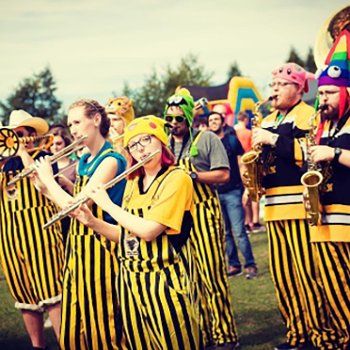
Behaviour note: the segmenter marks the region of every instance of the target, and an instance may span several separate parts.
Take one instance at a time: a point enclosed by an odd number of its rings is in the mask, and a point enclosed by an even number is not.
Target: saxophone
[[[261,145],[256,145],[252,150],[242,155],[241,161],[245,166],[246,170],[243,176],[243,185],[247,188],[249,197],[253,202],[258,202],[264,193],[262,186],[263,166],[260,156],[262,149]],[[267,102],[271,101],[275,97],[270,97],[266,100],[258,101],[255,105],[254,116],[252,119],[252,130],[255,128],[259,128],[261,123],[261,116],[259,110],[261,106]]]
[[[327,105],[321,105],[318,109],[310,118],[309,123],[310,127],[309,131],[306,136],[307,166],[308,164],[307,171],[302,175],[301,180],[302,185],[306,188],[303,196],[304,204],[307,216],[308,221],[311,226],[314,226],[318,224],[320,214],[319,187],[323,180],[323,175],[320,170],[319,166],[312,161],[310,155],[310,147],[316,145],[315,134],[316,129],[315,125],[322,111],[327,108]]]

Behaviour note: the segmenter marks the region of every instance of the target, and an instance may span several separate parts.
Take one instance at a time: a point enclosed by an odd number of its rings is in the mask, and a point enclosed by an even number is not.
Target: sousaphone
[[[325,22],[319,32],[317,36],[314,48],[314,58],[317,68],[321,68],[324,66],[326,57],[334,42],[341,32],[346,29],[350,32],[350,6],[348,5],[337,11],[330,16]]]

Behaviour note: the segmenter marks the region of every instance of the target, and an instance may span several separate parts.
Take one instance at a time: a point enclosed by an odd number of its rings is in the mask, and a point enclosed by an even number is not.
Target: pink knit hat
[[[314,80],[315,78],[314,74],[308,72],[300,66],[297,64],[288,62],[277,68],[272,71],[272,77],[273,79],[277,78],[281,78],[288,81],[304,87],[304,91],[307,92],[308,90],[308,80]]]

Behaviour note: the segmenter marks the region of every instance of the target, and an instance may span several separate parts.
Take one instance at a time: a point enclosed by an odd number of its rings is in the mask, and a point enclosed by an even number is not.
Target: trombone
[[[40,143],[37,147],[32,149],[32,151],[38,149],[47,149],[51,146],[53,142],[54,136],[53,134],[48,134],[40,136],[19,137],[15,131],[11,129],[7,128],[0,128],[0,160],[2,160],[13,157],[16,155],[19,149],[20,143],[24,143],[25,144],[37,141],[40,141]],[[45,144],[41,142],[46,141]]]
[[[160,153],[160,150],[157,150],[146,157],[134,165],[105,184],[101,187],[105,190],[113,186],[124,179],[133,172],[155,157],[156,155]],[[89,200],[89,197],[83,194],[81,198],[77,199],[72,205],[62,210],[56,214],[46,223],[42,227],[42,229],[46,229],[67,216],[81,205],[85,203]]]
[[[81,144],[87,137],[88,136],[82,136],[82,137],[78,139],[52,156],[49,156],[50,163],[51,165],[55,163],[61,159],[68,156],[84,147],[85,146]],[[12,186],[13,185],[22,179],[33,173],[35,170],[34,165],[32,165],[21,172],[15,176],[12,180],[8,182],[8,186]]]

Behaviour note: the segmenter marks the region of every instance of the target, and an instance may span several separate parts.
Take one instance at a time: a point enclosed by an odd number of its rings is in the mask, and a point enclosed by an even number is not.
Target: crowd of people
[[[219,104],[206,114],[204,123],[194,128],[195,101],[187,89],[179,88],[166,101],[163,116],[135,116],[131,101],[126,97],[112,99],[104,106],[92,99],[76,100],[68,109],[67,124],[48,125],[45,119],[34,117],[22,110],[13,110],[6,129],[13,130],[21,140],[16,155],[1,160],[0,253],[1,266],[16,307],[20,310],[33,349],[45,349],[43,313],[47,311],[61,349],[237,349],[240,342],[227,278],[245,273],[247,280],[258,277],[258,269],[248,233],[260,228],[259,205],[245,186],[247,170],[241,156],[252,149],[258,149],[262,183],[265,193],[264,215],[269,244],[270,269],[280,312],[286,328],[286,342],[275,346],[275,350],[287,350],[307,348],[348,350],[350,346],[350,242],[349,236],[350,190],[347,180],[350,174],[350,70],[350,33],[345,31],[336,40],[326,60],[326,67],[315,76],[293,62],[285,63],[271,72],[271,113],[252,129],[248,129],[249,115],[244,111],[239,112],[235,128],[226,124],[225,111]],[[304,187],[300,178],[311,169],[322,174],[323,181],[316,192]],[[318,90],[316,109],[302,101],[310,79],[317,79]],[[52,157],[74,141],[81,144],[73,158],[67,154],[54,161]],[[80,206],[71,210],[63,219],[43,228],[60,211],[71,207],[82,199]],[[309,218],[315,199],[320,202],[317,222],[310,223]],[[33,145],[35,138],[51,133],[47,145]],[[237,246],[244,260],[241,264]],[[29,169],[29,176],[20,176]]]

